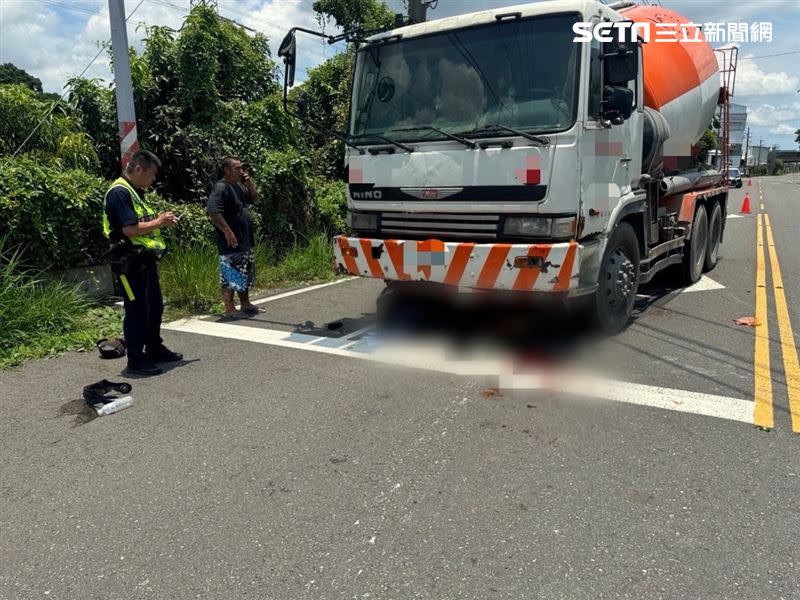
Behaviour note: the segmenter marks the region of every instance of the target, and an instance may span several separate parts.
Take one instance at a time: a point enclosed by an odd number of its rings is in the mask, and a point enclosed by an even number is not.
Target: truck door
[[[639,176],[641,167],[642,90],[641,83],[641,60],[639,74],[636,80],[630,82],[629,86],[634,92],[635,109],[630,117],[620,125],[610,125],[601,118],[602,107],[603,71],[601,57],[602,43],[593,39],[584,55],[588,71],[584,76],[585,85],[582,141],[581,146],[581,214],[584,224],[581,237],[606,230],[611,215],[622,198],[631,193],[631,182]]]

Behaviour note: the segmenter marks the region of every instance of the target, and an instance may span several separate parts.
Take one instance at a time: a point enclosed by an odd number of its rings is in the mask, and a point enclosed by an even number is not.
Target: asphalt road
[[[497,392],[498,374],[457,360],[434,361],[419,353],[417,369],[400,368],[376,362],[369,332],[380,282],[357,280],[269,299],[262,314],[246,322],[219,324],[213,317],[175,324],[165,334],[166,341],[190,360],[157,378],[132,380],[136,406],[112,416],[92,419],[79,400],[82,386],[102,378],[120,380],[121,364],[78,353],[0,373],[0,450],[4,459],[0,480],[0,598],[765,598],[800,598],[800,435],[794,434],[778,298],[782,292],[795,340],[800,340],[800,176],[760,179],[730,195],[734,210],[748,191],[755,212],[768,215],[783,282],[777,290],[769,256],[765,253],[768,369],[755,350],[755,328],[735,325],[735,319],[756,314],[757,214],[729,219],[720,263],[696,291],[673,292],[660,280],[642,291],[634,324],[621,335],[600,345],[575,340],[555,346],[575,364],[604,367],[617,397],[595,402],[590,394],[560,393],[514,385]],[[755,373],[767,373],[774,424],[767,429],[754,427]],[[558,328],[546,314],[539,320],[551,343]]]

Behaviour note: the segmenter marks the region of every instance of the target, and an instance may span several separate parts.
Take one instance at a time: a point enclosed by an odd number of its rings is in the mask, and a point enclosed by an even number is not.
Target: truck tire
[[[717,263],[722,234],[722,210],[720,202],[716,202],[713,206],[709,220],[708,231],[708,239],[704,264],[704,270],[709,271],[713,269]]]
[[[639,244],[637,236],[632,226],[626,222],[621,222],[614,230],[608,242],[602,261],[599,274],[598,288],[594,297],[594,316],[597,324],[602,331],[608,333],[616,333],[622,330],[629,322],[638,290],[640,261]]]
[[[702,274],[705,263],[708,244],[708,235],[709,233],[707,212],[705,206],[699,204],[695,212],[691,235],[691,239],[687,241],[684,247],[684,255],[682,265],[682,279],[684,284],[692,284],[699,280]]]

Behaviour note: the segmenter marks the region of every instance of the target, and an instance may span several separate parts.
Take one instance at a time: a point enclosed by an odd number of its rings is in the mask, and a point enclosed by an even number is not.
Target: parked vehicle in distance
[[[742,181],[742,177],[738,168],[731,167],[728,171],[728,185],[738,188],[741,188],[743,184]]]

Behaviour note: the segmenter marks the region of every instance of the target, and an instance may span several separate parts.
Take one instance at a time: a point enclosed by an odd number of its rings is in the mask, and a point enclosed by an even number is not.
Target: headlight
[[[378,224],[378,215],[371,213],[365,213],[348,211],[347,216],[347,225],[354,230],[377,230]]]
[[[504,232],[506,235],[519,236],[542,237],[549,237],[551,229],[551,220],[547,218],[535,217],[510,217],[505,219]]]
[[[504,234],[510,236],[544,238],[561,239],[566,239],[572,237],[575,231],[575,217],[558,218],[536,217],[509,217],[505,219]]]

